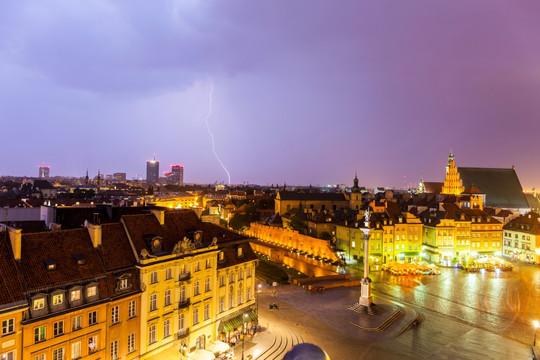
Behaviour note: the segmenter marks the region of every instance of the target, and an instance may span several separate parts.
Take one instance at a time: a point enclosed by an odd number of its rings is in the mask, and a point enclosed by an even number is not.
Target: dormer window
[[[220,261],[224,261],[225,260],[224,253],[225,252],[221,251],[218,256],[218,260]]]
[[[238,247],[237,250],[237,257],[242,257],[243,255],[243,251],[242,247]]]
[[[399,219],[399,223],[402,223],[403,219],[403,218],[400,217]]]
[[[59,305],[63,303],[63,294],[56,294],[58,295],[53,295],[52,304],[55,305]]]
[[[72,290],[70,293],[70,301],[76,301],[80,300],[81,296],[81,291],[79,290]]]
[[[56,269],[56,261],[52,259],[44,259],[43,262],[44,263],[47,270],[51,271]]]
[[[85,263],[85,259],[83,255],[79,254],[73,254],[73,258],[74,258],[78,266],[79,265],[84,265]]]
[[[120,279],[119,284],[120,289],[126,289],[128,287],[129,283],[127,278],[125,279]]]
[[[33,308],[34,310],[38,310],[43,309],[45,304],[45,300],[44,298],[40,298],[33,301]]]
[[[97,293],[97,291],[96,286],[92,286],[87,288],[87,297],[91,297],[96,295]]]

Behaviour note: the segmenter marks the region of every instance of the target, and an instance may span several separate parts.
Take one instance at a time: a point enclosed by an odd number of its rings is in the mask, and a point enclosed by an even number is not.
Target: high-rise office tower
[[[154,159],[146,162],[146,182],[149,184],[155,184],[159,183],[159,161],[156,161],[154,155]]]
[[[171,171],[169,172],[165,172],[164,174],[166,184],[183,186],[183,170],[184,172],[183,166],[179,165],[172,165],[171,167]]]
[[[39,167],[39,173],[38,178],[42,179],[42,178],[46,179],[49,178],[50,172],[50,166],[44,165],[44,164],[40,166]]]

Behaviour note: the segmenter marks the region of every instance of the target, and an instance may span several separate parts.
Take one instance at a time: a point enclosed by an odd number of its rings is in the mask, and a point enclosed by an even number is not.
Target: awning
[[[230,318],[226,320],[222,320],[218,328],[218,331],[223,332],[228,332],[237,328],[242,327],[244,314],[248,315],[245,321],[248,322],[257,319],[257,314],[254,310],[250,309],[248,311]]]
[[[227,351],[231,348],[230,347],[227,343],[217,340],[212,343],[206,346],[206,350],[212,351],[214,353],[222,353]]]
[[[210,351],[202,349],[196,349],[196,350],[190,353],[189,355],[189,359],[192,360],[214,360],[215,358],[214,354]]]

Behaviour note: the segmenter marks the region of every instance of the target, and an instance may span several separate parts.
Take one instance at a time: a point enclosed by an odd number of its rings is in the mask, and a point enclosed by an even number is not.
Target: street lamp
[[[242,351],[241,360],[244,360],[244,353],[245,335],[245,319],[247,319],[248,315],[246,312],[244,315],[243,313],[242,324]]]
[[[256,294],[256,307],[257,317],[258,315],[258,311],[259,303],[258,298],[259,294],[261,291],[262,285],[260,284],[258,284],[258,286]]]
[[[539,325],[539,322],[537,321],[533,321],[533,326],[534,324],[535,330],[534,335],[533,346],[536,346],[536,332]]]
[[[180,359],[182,360],[184,356],[185,350],[186,352],[187,348],[186,344],[182,344],[179,351],[180,351]]]

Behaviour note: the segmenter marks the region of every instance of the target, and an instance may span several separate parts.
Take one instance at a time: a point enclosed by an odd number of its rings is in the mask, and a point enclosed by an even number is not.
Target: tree
[[[249,217],[245,214],[237,213],[232,216],[232,217],[229,222],[229,226],[236,231],[239,231],[245,228],[249,227],[251,222]]]

